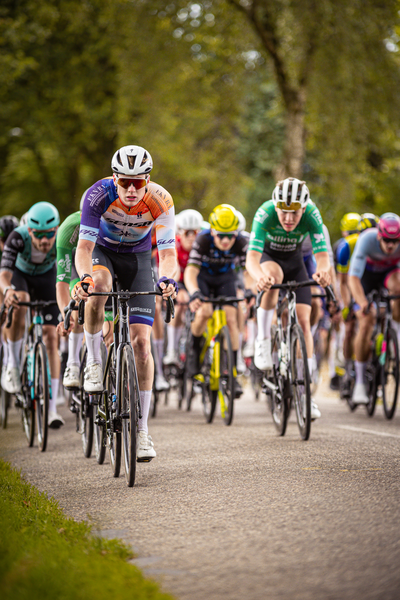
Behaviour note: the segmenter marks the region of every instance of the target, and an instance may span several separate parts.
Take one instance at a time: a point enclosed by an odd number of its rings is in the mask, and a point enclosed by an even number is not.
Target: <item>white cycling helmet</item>
[[[177,220],[177,228],[184,231],[193,230],[199,230],[202,228],[203,218],[201,214],[197,211],[192,209],[186,209],[179,213],[176,218]]]
[[[238,231],[240,232],[245,230],[246,228],[246,220],[244,216],[240,211],[236,210],[236,211],[239,221]]]
[[[273,192],[272,199],[276,207],[285,210],[297,210],[306,206],[310,199],[310,194],[305,182],[295,178],[288,178],[279,182],[278,183]]]
[[[125,146],[116,151],[111,162],[112,171],[117,174],[130,176],[145,175],[149,174],[153,167],[153,162],[150,153],[142,147],[134,145]]]
[[[79,209],[82,213],[83,208],[84,200],[87,193],[90,188],[87,188],[83,194],[81,198],[80,203]]]
[[[29,212],[27,212],[23,214],[20,220],[20,225],[27,225],[28,213]]]

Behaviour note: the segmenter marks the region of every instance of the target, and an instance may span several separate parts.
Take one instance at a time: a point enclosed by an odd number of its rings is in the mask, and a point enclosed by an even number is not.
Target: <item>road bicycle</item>
[[[94,437],[97,463],[102,464],[105,459],[106,448],[108,445],[113,476],[117,478],[120,474],[122,447],[123,451],[126,483],[130,488],[134,485],[136,473],[136,444],[138,429],[138,421],[142,416],[138,378],[134,354],[130,341],[129,322],[129,310],[128,301],[138,296],[151,295],[163,295],[159,291],[137,292],[119,290],[110,292],[93,292],[88,296],[111,296],[113,303],[114,327],[112,344],[110,345],[103,377],[103,391],[96,394],[91,394],[91,403],[94,408]],[[174,306],[170,297],[167,302],[167,308],[165,321],[169,322],[174,315]],[[80,301],[78,308],[78,324],[84,324],[84,301]],[[66,319],[68,313],[75,308],[76,302],[72,299],[66,312]]]
[[[369,401],[366,407],[368,415],[372,417],[374,414],[378,397],[381,396],[385,415],[388,420],[392,419],[395,413],[397,402],[400,375],[399,366],[399,349],[396,331],[392,326],[392,318],[391,301],[399,299],[400,295],[390,295],[384,288],[379,291],[375,290],[367,295],[368,303],[368,311],[374,302],[377,308],[377,315],[370,344],[370,356],[367,362],[365,377]],[[352,393],[354,388],[355,376],[354,368],[350,373],[351,381],[350,392],[345,396],[351,412],[357,407],[352,398]]]
[[[226,320],[226,316],[223,305],[234,305],[246,298],[219,296],[218,297],[204,299],[204,302],[210,302],[213,306],[213,313],[207,324],[207,328],[204,337],[204,343],[200,353],[200,373],[193,376],[192,385],[188,385],[188,379],[186,371],[186,399],[188,410],[196,389],[196,385],[200,387],[201,391],[203,410],[207,423],[212,423],[217,403],[219,399],[221,415],[226,425],[231,425],[234,413],[234,402],[236,395],[236,380],[237,374],[230,335]]]
[[[270,288],[282,290],[284,296],[279,302],[276,310],[277,318],[277,326],[272,328],[271,349],[273,366],[271,370],[265,373],[263,379],[263,392],[268,396],[273,421],[280,436],[285,434],[291,406],[293,402],[300,435],[303,440],[309,440],[311,428],[311,399],[310,376],[308,367],[306,346],[303,332],[298,322],[296,310],[296,299],[295,290],[299,288],[317,286],[313,279],[301,282],[291,281],[280,284],[275,284]],[[336,302],[331,286],[326,286],[325,291],[328,302]],[[264,292],[260,292],[257,297],[257,309],[260,305],[261,299]],[[285,313],[286,325],[282,322]]]
[[[21,379],[21,389],[16,395],[18,408],[21,408],[23,429],[30,447],[34,445],[35,429],[35,419],[37,430],[37,436],[39,448],[42,452],[46,451],[48,438],[48,423],[49,401],[51,397],[51,378],[46,348],[43,341],[44,309],[57,304],[56,301],[44,301],[38,300],[26,302],[19,301],[17,306],[28,307],[26,320],[25,341],[23,345]],[[12,306],[8,312],[6,328],[11,326],[14,307]]]

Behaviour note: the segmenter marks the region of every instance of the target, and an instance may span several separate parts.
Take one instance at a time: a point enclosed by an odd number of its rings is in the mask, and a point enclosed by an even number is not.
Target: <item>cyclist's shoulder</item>
[[[155,209],[158,216],[164,213],[168,214],[170,210],[174,206],[172,197],[170,193],[164,188],[160,185],[151,180],[147,186],[147,191],[144,197],[143,201],[149,208],[153,215]]]
[[[268,223],[269,225],[271,220],[277,220],[277,215],[275,206],[273,200],[268,200],[261,205],[257,210],[254,217],[253,222],[253,228],[255,224],[259,224],[264,227]]]
[[[306,204],[305,210],[302,221],[322,228],[323,224],[323,220],[319,208],[311,201]]]
[[[22,248],[26,242],[30,242],[31,239],[29,233],[27,225],[20,225],[14,229],[8,237],[5,245],[16,247],[14,248],[18,249]]]
[[[99,180],[89,187],[85,195],[82,209],[83,215],[94,212],[105,202],[108,205],[117,199],[118,195],[116,189],[112,176],[108,176]]]
[[[78,235],[76,235],[76,239],[71,238],[74,236],[74,232],[79,231],[80,224],[81,220],[81,211],[76,211],[68,216],[63,222],[60,227],[57,233],[57,237],[56,241],[57,247],[63,246],[67,242],[72,245],[76,245],[78,240]]]
[[[373,251],[379,248],[379,244],[377,236],[378,232],[377,228],[369,228],[360,233],[350,235],[344,239],[352,238],[352,236],[357,236],[354,246],[359,251]]]

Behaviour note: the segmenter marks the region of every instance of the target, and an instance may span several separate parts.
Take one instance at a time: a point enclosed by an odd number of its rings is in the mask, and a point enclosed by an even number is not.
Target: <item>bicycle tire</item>
[[[279,355],[280,343],[277,329],[273,335],[271,347],[272,359],[273,364],[272,373],[269,379],[279,389],[276,391],[268,388],[268,395],[270,399],[270,406],[272,417],[272,419],[279,436],[283,436],[286,431],[289,412],[287,399],[283,391],[285,387],[281,379],[284,379],[279,370]]]
[[[0,403],[1,401],[0,419],[1,427],[6,430],[7,427],[8,411],[11,395],[2,388],[1,389],[1,394]],[[0,380],[1,376],[3,367],[3,359],[4,349],[3,344],[0,349]]]
[[[34,443],[35,431],[35,404],[31,397],[31,388],[29,385],[27,367],[27,357],[25,359],[21,375],[21,390],[23,407],[22,408],[22,425],[28,442],[28,446],[32,447]]]
[[[48,366],[47,355],[45,347],[42,342],[38,342],[35,347],[34,362],[35,369],[34,372],[34,393],[36,413],[36,418],[38,442],[40,451],[44,452],[47,448],[48,432],[49,393]]]
[[[98,399],[99,404],[93,406],[93,410],[94,444],[96,460],[98,464],[103,464],[105,459],[106,451],[106,444],[105,425],[96,423],[97,419],[99,418],[98,411],[100,406],[105,413],[106,395],[103,393]],[[107,364],[107,350],[106,345],[102,341],[101,349],[101,353],[103,369],[103,374]]]
[[[373,352],[372,359],[367,362],[366,371],[366,375],[365,375],[367,386],[369,401],[366,407],[367,413],[371,418],[374,414],[376,406],[378,386],[378,379],[380,382],[380,372],[381,368],[379,364],[379,360],[374,351]]]
[[[291,347],[290,351],[291,361],[292,386],[293,398],[298,426],[301,438],[305,441],[309,439],[311,428],[311,399],[310,378],[307,361],[307,354],[304,336],[302,329],[298,324],[293,324],[291,331]]]
[[[107,413],[109,422],[107,432],[107,442],[109,450],[111,467],[112,471],[114,477],[119,477],[121,465],[121,455],[122,447],[121,432],[115,428],[117,424],[114,417],[112,397],[116,392],[115,365],[115,352],[113,344],[110,348],[110,352],[112,352],[110,359],[109,367],[106,379],[107,399],[106,397],[107,407]]]
[[[220,374],[218,396],[220,401],[221,415],[226,425],[228,426],[232,424],[234,413],[235,387],[234,362],[232,346],[229,330],[227,326],[223,326],[218,335],[218,339],[220,346]],[[214,361],[215,359],[215,352],[214,354]]]
[[[397,337],[395,330],[393,328],[389,328],[386,343],[386,349],[385,362],[381,369],[381,375],[382,397],[385,416],[389,420],[393,418],[396,409],[399,383],[399,349]]]
[[[86,364],[86,360],[87,354],[85,345],[83,345],[81,351],[80,380],[80,395],[79,418],[79,433],[81,434],[83,451],[85,457],[90,458],[92,451],[94,430],[93,417],[93,407],[90,403],[90,396],[84,389],[84,371]]]
[[[138,420],[137,407],[140,401],[139,385],[133,351],[131,345],[127,344],[122,348],[121,363],[121,376],[120,380],[121,386],[118,395],[120,406],[122,422],[122,436],[124,456],[125,477],[128,487],[133,487],[135,480],[136,472],[137,450],[136,452]]]

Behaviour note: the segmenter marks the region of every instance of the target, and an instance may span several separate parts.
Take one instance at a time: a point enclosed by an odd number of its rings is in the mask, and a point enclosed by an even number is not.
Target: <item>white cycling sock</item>
[[[242,347],[243,337],[243,333],[239,333],[239,347],[237,353],[237,361],[241,363],[244,360],[242,354]]]
[[[51,381],[51,387],[52,393],[51,397],[49,401],[49,411],[56,412],[56,401],[58,396],[59,386],[59,379],[57,378],[52,378]]]
[[[311,326],[311,333],[313,337],[318,327],[318,321],[317,323]]]
[[[4,341],[3,344],[3,367],[6,367],[8,363],[8,359],[9,349],[7,341]]]
[[[366,362],[363,362],[355,361],[356,380],[356,384],[360,383],[364,384],[364,379],[366,367]]]
[[[271,327],[274,313],[274,309],[267,310],[260,307],[257,310],[257,321],[258,329],[257,340],[260,341],[271,337]]]
[[[170,324],[168,325],[167,326],[167,353],[172,353],[175,349],[175,345],[176,329],[177,328]]]
[[[252,345],[254,345],[254,341],[256,336],[256,323],[254,319],[249,319],[247,323],[247,344]]]
[[[71,332],[69,336],[68,343],[68,356],[67,367],[74,366],[79,366],[80,362],[79,355],[82,344],[84,333],[77,333]]]
[[[162,375],[163,373],[162,361],[163,353],[164,340],[162,339],[153,339],[154,351],[155,356],[154,357],[155,366],[156,374]]]
[[[17,367],[20,368],[21,358],[21,350],[23,342],[23,337],[19,340],[15,341],[7,340],[8,350],[8,367],[13,368]]]
[[[87,357],[86,366],[95,363],[100,364],[102,363],[101,354],[100,347],[101,349],[102,334],[102,330],[94,334],[91,334],[84,330],[87,349]]]
[[[151,401],[152,390],[146,390],[144,391],[140,390],[140,395],[141,407],[142,417],[143,418],[139,419],[138,426],[139,431],[144,431],[148,434],[148,419]]]
[[[312,356],[311,358],[307,358],[307,360],[309,372],[310,377],[312,377],[313,370],[314,366],[314,359]]]

